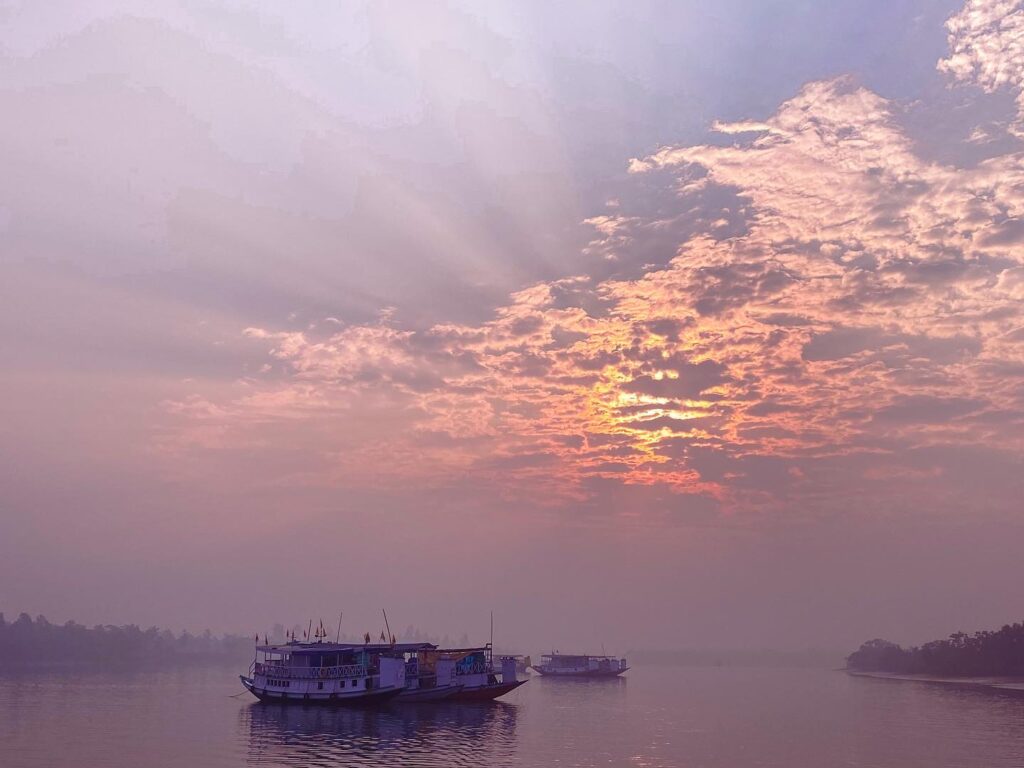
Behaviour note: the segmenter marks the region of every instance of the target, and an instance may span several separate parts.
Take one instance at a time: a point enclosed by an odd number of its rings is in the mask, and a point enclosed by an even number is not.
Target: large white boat
[[[288,643],[257,645],[256,654],[248,675],[239,675],[243,686],[262,701],[340,704],[362,704],[391,699],[401,694],[406,689],[406,663],[399,652],[386,655],[379,652],[379,646],[361,646],[325,642],[303,643],[293,641]]]
[[[541,663],[532,667],[543,676],[560,677],[614,677],[620,675],[629,669],[626,659],[602,655],[601,656],[553,653],[542,655]]]
[[[292,643],[258,645],[248,676],[240,675],[243,686],[262,701],[296,702],[319,702],[331,704],[357,704],[393,699],[399,702],[435,701],[445,699],[468,700],[489,700],[504,695],[527,681],[517,679],[515,656],[501,656],[499,668],[495,668],[490,645],[476,648],[440,649],[430,643],[355,644],[322,642]]]

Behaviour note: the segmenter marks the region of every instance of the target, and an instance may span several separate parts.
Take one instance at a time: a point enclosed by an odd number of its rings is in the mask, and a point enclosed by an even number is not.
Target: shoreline
[[[1024,677],[1002,676],[968,677],[946,677],[930,675],[904,674],[843,669],[849,676],[904,682],[916,682],[940,685],[978,688],[1024,695]]]

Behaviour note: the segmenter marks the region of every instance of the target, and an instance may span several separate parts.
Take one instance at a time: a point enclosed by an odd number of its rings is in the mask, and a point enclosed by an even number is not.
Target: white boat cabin
[[[260,645],[256,647],[256,657],[250,669],[252,692],[261,698],[331,700],[353,698],[385,690],[402,690],[406,683],[406,663],[404,655],[408,650],[417,650],[425,644],[413,644],[408,648],[404,646],[359,645],[318,642],[310,643],[291,642],[283,644]]]
[[[559,675],[616,675],[628,670],[627,659],[601,655],[602,656],[554,653],[542,655],[541,663],[534,667],[544,674]]]

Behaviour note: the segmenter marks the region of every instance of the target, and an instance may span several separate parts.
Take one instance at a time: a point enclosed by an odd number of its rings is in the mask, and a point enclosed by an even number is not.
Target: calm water
[[[395,705],[379,710],[335,710],[257,704],[246,696],[231,698],[240,689],[233,670],[213,668],[142,674],[0,674],[0,766],[63,766],[119,768],[146,766],[664,766],[695,768],[858,766],[995,768],[1024,766],[1024,697],[922,684],[870,680],[817,670],[637,667],[619,681],[533,680],[493,705]]]

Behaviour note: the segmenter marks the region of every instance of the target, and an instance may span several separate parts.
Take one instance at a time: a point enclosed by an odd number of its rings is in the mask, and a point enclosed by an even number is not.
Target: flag
[[[369,644],[371,638],[369,632],[366,632],[364,636],[364,642],[365,644]]]

